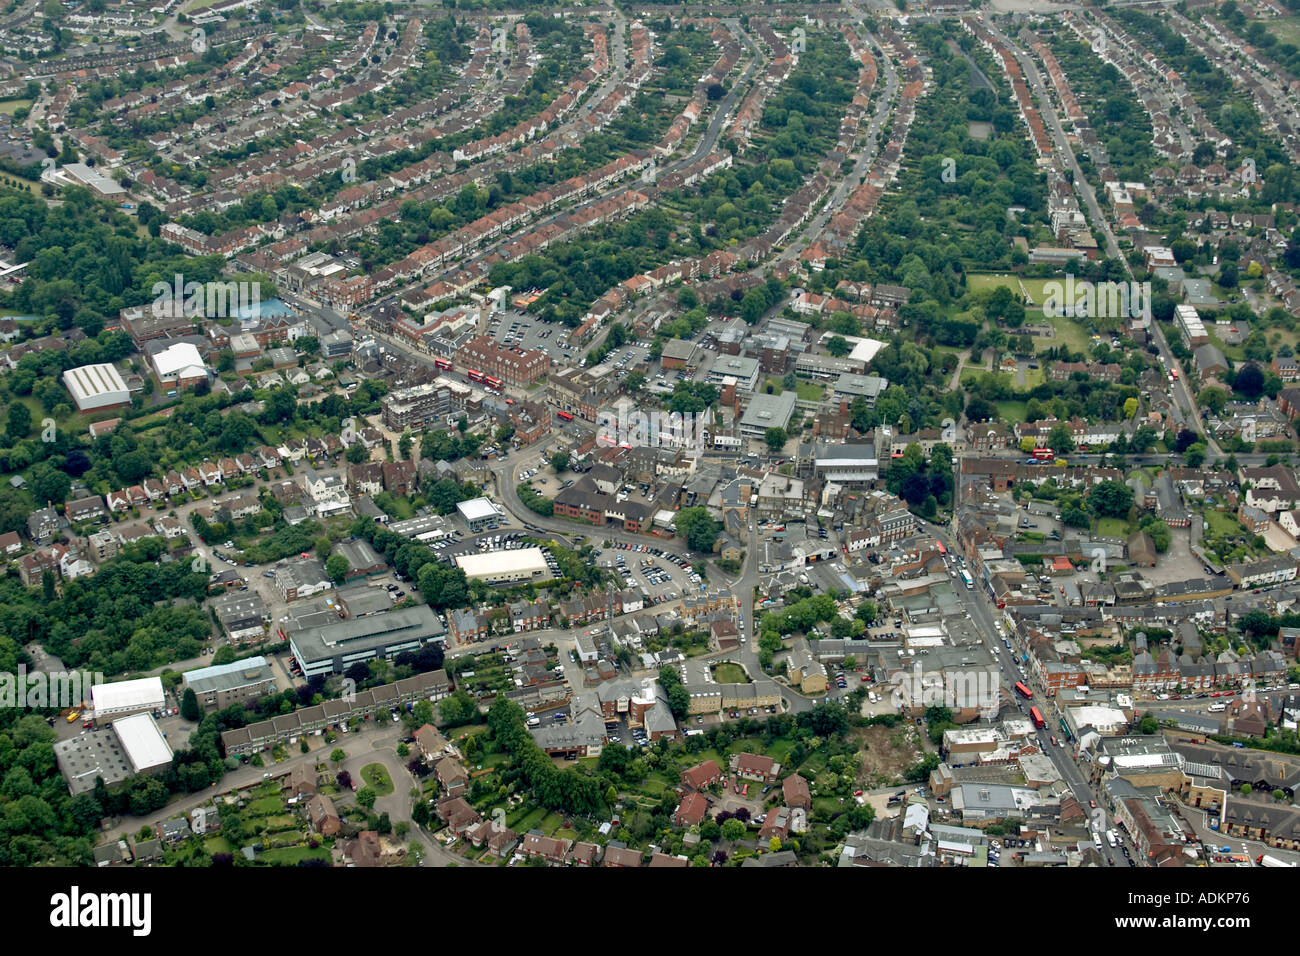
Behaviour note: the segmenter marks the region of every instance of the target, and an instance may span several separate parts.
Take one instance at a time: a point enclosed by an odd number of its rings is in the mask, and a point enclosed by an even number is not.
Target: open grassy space
[[[1059,345],[1064,345],[1072,351],[1089,353],[1093,343],[1087,330],[1076,320],[1061,315],[1043,320],[1052,326],[1055,331],[1055,337],[1051,340],[1036,340],[1036,348],[1041,350]]]
[[[1027,414],[1027,403],[1019,401],[1000,401],[995,403],[1000,418],[1010,423],[1025,421]]]
[[[807,381],[799,380],[795,389],[798,399],[813,402],[820,401],[824,393],[823,387]],[[784,390],[781,380],[777,378],[768,378],[765,386],[770,386],[776,395]]]
[[[1127,537],[1129,533],[1127,520],[1118,518],[1099,518],[1097,524],[1097,533],[1104,536],[1117,537]]]
[[[232,853],[231,846],[224,836],[213,836],[205,839],[204,844],[205,848],[209,854],[224,853]]]
[[[372,763],[363,767],[361,771],[362,778],[369,787],[374,790],[377,796],[386,796],[394,792],[394,785],[386,769],[382,764]]]
[[[732,663],[718,664],[714,669],[715,679],[720,683],[749,683],[750,679],[745,671],[740,665]]]
[[[262,854],[258,859],[265,864],[295,866],[304,860],[314,858],[328,861],[330,858],[330,851],[322,846],[315,849],[304,846],[295,847],[271,849]]]
[[[1208,524],[1208,532],[1214,535],[1242,535],[1245,531],[1237,520],[1228,513],[1216,510],[1208,509],[1203,514]]]
[[[269,815],[281,812],[284,808],[284,804],[282,798],[278,796],[269,796],[255,800],[248,805],[248,812],[251,814],[262,815]]]
[[[9,100],[0,101],[0,114],[3,114],[12,116],[16,110],[23,108],[29,108],[34,101],[29,99],[13,99]]]

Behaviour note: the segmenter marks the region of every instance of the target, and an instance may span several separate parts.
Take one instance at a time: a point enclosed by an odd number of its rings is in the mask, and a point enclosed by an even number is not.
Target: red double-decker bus
[[[471,381],[482,383],[485,379],[484,373],[476,369],[469,369],[466,374]]]
[[[945,546],[941,540],[936,539],[936,545],[938,550],[941,555],[946,555],[947,551]]]
[[[1036,460],[1050,462],[1054,460],[1055,454],[1053,450],[1049,448],[1035,448],[1033,452],[1033,456]]]
[[[500,379],[485,375],[483,378],[483,383],[489,388],[497,391],[501,391],[505,383]]]
[[[449,370],[453,368],[453,364],[450,360],[443,358],[435,358],[434,363],[437,368],[444,370]]]
[[[556,414],[558,418],[559,418],[565,421],[571,421],[575,418],[573,414],[565,411],[561,411],[557,410]]]
[[[1017,682],[1015,685],[1016,692],[1026,699],[1032,699],[1033,695],[1032,691],[1022,682]]]
[[[1030,715],[1035,725],[1035,727],[1040,729],[1045,727],[1046,723],[1037,707],[1030,707]]]

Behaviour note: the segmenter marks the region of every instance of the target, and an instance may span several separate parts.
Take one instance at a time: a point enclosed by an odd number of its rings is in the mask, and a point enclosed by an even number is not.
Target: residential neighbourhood
[[[1013,0],[833,0],[823,3],[319,4],[316,0],[58,4],[19,0],[0,19],[0,529],[4,785],[0,865],[166,868],[1059,868],[1140,871],[1300,866],[1300,176],[1300,12],[1274,0],[1091,4]]]

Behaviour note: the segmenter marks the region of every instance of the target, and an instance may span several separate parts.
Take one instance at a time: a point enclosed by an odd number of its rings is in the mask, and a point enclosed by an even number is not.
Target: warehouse
[[[545,579],[553,575],[542,547],[520,549],[478,554],[458,555],[455,560],[468,578],[481,580],[493,584]]]
[[[169,768],[173,753],[150,714],[142,713],[116,721],[107,728],[84,731],[76,736],[55,743],[53,747],[58,767],[65,778],[73,795],[93,790],[97,779],[102,778],[106,786],[112,786],[138,774],[159,772]]]
[[[164,705],[165,700],[161,677],[154,676],[141,679],[94,685],[91,689],[94,719],[98,723],[110,722],[129,715],[159,711]]]
[[[71,395],[78,410],[84,412],[129,406],[131,401],[128,389],[118,370],[112,364],[98,364],[69,369],[63,373],[63,383]]]
[[[440,619],[428,605],[420,605],[293,632],[288,637],[291,650],[307,678],[319,674],[342,673],[355,663],[380,658],[392,659],[403,651],[416,650],[430,641],[445,642],[445,629]]]

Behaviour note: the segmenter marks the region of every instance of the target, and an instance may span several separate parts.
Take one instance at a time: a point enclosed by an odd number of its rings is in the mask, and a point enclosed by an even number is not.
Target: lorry
[[[1270,855],[1264,854],[1256,858],[1256,865],[1264,867],[1283,867],[1294,868],[1296,863],[1288,863]]]

